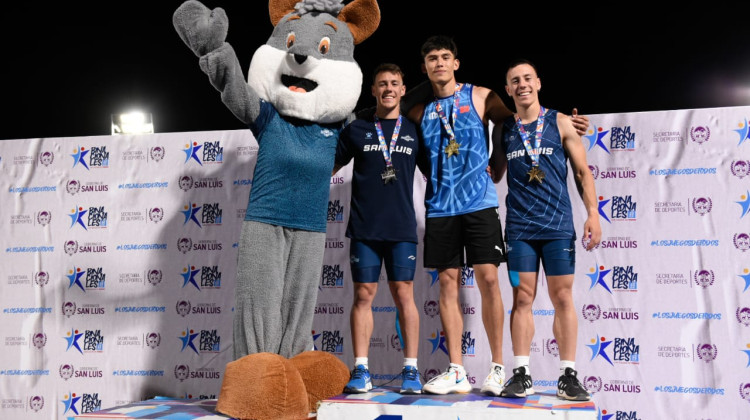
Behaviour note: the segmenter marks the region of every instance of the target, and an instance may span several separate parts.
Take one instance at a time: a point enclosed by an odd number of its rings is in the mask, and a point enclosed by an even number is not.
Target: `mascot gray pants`
[[[325,248],[325,233],[293,229],[251,221],[243,221],[240,239],[236,287],[236,298],[233,331],[235,360],[249,354],[264,352],[275,353],[287,358],[313,349],[312,325]]]

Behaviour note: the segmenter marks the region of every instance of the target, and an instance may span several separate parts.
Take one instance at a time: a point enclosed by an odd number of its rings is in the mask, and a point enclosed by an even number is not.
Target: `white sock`
[[[514,356],[514,359],[516,368],[524,367],[526,375],[530,375],[530,370],[529,366],[530,356]]]
[[[417,368],[417,358],[404,358],[404,367],[408,366],[412,366],[415,368]]]
[[[565,369],[568,367],[572,368],[570,369],[575,369],[575,361],[561,360],[560,361],[560,376],[564,375],[565,373]]]
[[[493,362],[491,362],[491,372],[497,366],[499,366],[503,372],[505,371],[504,366],[504,365]]]
[[[354,363],[355,367],[359,365],[363,365],[365,368],[369,370],[368,363],[368,357],[355,357],[355,359]]]
[[[461,374],[465,375],[466,373],[466,372],[463,366],[458,364],[452,363],[448,364],[452,367],[453,367],[458,370]]]

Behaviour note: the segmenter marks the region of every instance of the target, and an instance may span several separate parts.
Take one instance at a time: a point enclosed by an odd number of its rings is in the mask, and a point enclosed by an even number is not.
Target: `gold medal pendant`
[[[448,158],[449,158],[454,155],[458,155],[459,153],[459,148],[460,144],[456,142],[453,138],[445,148],[445,153],[446,153]]]
[[[536,166],[533,166],[531,170],[526,173],[530,176],[528,182],[532,182],[535,181],[539,183],[540,184],[542,183],[545,176],[544,172]]]

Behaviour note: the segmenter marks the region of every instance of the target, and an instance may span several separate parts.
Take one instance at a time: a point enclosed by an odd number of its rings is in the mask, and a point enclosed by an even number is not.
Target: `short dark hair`
[[[439,50],[444,49],[449,50],[453,54],[454,58],[458,58],[457,50],[457,46],[452,38],[444,35],[435,35],[428,38],[423,44],[421,48],[421,55],[424,60],[428,53],[435,50]]]
[[[510,62],[506,70],[506,85],[507,83],[507,75],[508,73],[511,69],[524,64],[531,66],[534,70],[538,77],[539,73],[537,68],[535,64],[529,60],[525,58],[516,58]]]
[[[380,73],[387,72],[398,74],[401,78],[403,80],[405,76],[403,72],[400,67],[396,64],[392,63],[380,63],[374,70],[372,74],[372,79],[373,85],[377,77]]]

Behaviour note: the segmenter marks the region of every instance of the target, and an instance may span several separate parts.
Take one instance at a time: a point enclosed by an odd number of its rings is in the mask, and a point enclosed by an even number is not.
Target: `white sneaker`
[[[480,391],[483,393],[488,395],[499,396],[503,390],[504,386],[503,385],[505,381],[505,374],[504,369],[500,366],[494,366],[486,378]]]
[[[465,370],[450,365],[449,367],[445,372],[434,377],[423,386],[423,392],[433,394],[438,394],[442,395],[452,393],[459,393],[463,394],[471,392],[472,387],[467,378]]]

